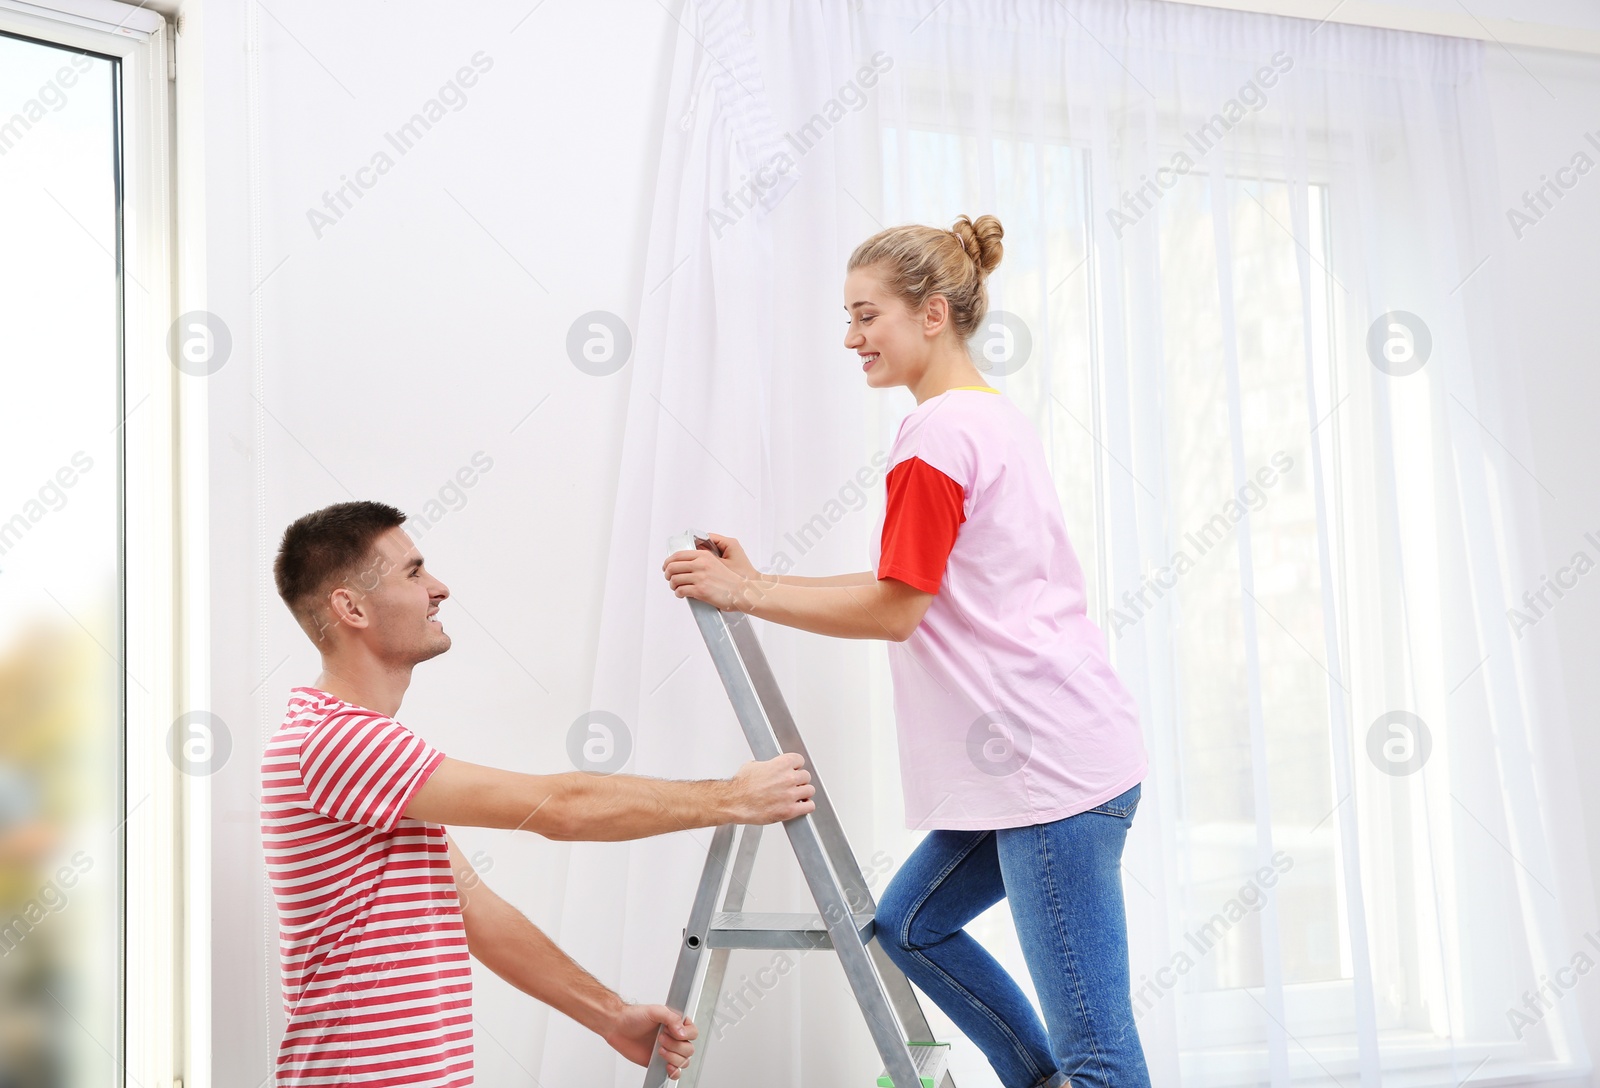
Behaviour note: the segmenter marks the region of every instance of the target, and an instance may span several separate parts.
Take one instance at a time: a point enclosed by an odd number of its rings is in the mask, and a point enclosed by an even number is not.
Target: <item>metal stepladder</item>
[[[746,614],[723,613],[703,601],[688,600],[755,759],[765,760],[786,752],[801,754],[815,789],[813,813],[784,822],[784,828],[818,910],[818,914],[752,913],[742,909],[762,830],[760,826],[727,825],[716,828],[691,909],[666,1003],[671,1009],[688,1010],[703,965],[704,971],[691,1019],[700,1027],[694,1057],[675,1082],[667,1079],[665,1061],[657,1052],[647,1071],[643,1088],[695,1088],[712,1038],[729,952],[733,949],[835,950],[894,1088],[922,1088],[918,1056],[934,1053],[932,1033],[911,985],[874,939],[874,899]],[[954,1079],[945,1071],[935,1088],[955,1088]]]

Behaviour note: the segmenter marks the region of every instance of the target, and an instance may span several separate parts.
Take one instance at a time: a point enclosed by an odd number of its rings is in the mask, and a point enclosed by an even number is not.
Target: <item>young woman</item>
[[[1109,665],[1102,633],[1086,615],[1084,585],[1038,436],[1025,416],[976,371],[966,346],[987,312],[986,278],[1002,258],[1002,225],[988,215],[957,220],[952,231],[913,225],[884,230],[859,246],[848,260],[844,299],[850,319],[844,346],[858,351],[869,387],[907,386],[918,405],[901,423],[891,454],[884,516],[872,543],[872,571],[821,578],[760,575],[735,539],[712,535],[722,557],[703,551],[674,553],[663,569],[676,594],[820,634],[888,640],[908,827],[929,831],[884,891],[875,930],[887,953],[986,1055],[1006,1088],[1140,1088],[1150,1083],[1132,1012],[1120,859],[1148,765],[1133,701]],[[999,899],[1007,898],[1045,1022],[999,963],[962,928]]]

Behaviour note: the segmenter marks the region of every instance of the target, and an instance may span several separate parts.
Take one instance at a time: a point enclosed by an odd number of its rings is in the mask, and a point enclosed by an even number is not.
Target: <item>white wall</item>
[[[587,706],[626,375],[590,378],[567,361],[565,332],[577,315],[598,308],[628,313],[640,290],[640,269],[620,256],[639,249],[659,140],[652,92],[663,72],[672,18],[657,4],[545,2],[511,33],[534,1],[455,8],[448,20],[424,4],[276,2],[260,18],[261,269],[251,269],[245,4],[206,4],[203,15],[208,304],[234,331],[234,356],[210,379],[214,710],[233,728],[236,755],[214,781],[214,1084],[256,1086],[268,1071],[267,1015],[281,1016],[271,907],[263,889],[256,803],[258,755],[292,685],[312,682],[319,671],[311,648],[270,590],[268,567],[277,536],[293,516],[351,495],[390,501],[415,515],[478,450],[494,461],[460,507],[421,535],[425,556],[458,597],[443,610],[455,649],[419,672],[403,718],[454,756],[513,768],[566,770],[565,729]],[[426,134],[319,241],[305,212],[382,147],[391,133],[481,49],[494,64],[467,93],[467,104]],[[480,972],[478,1018],[501,1047],[479,1035],[480,1083],[525,1085],[536,1066],[546,1011]],[[492,860],[491,884],[539,922],[552,923],[566,848],[527,836],[462,833],[463,846]],[[265,336],[251,343],[251,305],[260,305]],[[257,432],[254,395],[274,416]]]
[[[208,382],[210,393],[213,707],[234,731],[234,758],[214,779],[214,1084],[256,1086],[269,1071],[267,1016],[280,1017],[270,903],[264,892],[256,817],[256,760],[290,686],[316,677],[315,657],[271,592],[268,568],[278,532],[297,514],[352,495],[388,500],[415,514],[479,450],[494,460],[460,507],[421,535],[424,554],[458,596],[444,611],[455,649],[419,670],[403,718],[454,756],[519,768],[564,768],[566,725],[586,710],[627,373],[593,379],[570,365],[564,347],[568,324],[586,310],[611,309],[630,319],[641,286],[638,266],[659,140],[656,94],[677,24],[661,5],[623,0],[500,0],[445,9],[409,2],[277,0],[260,13],[260,224],[252,222],[246,4],[185,4],[184,95],[203,112],[204,180],[205,252],[207,305],[232,327],[234,355]],[[1591,176],[1528,236],[1503,250],[1515,355],[1536,425],[1513,451],[1545,484],[1546,547],[1529,567],[1553,572],[1600,524],[1591,416],[1600,394],[1594,356],[1600,325],[1592,288],[1600,279],[1600,176]],[[1600,60],[1491,49],[1492,91],[1506,205],[1573,154],[1585,131],[1600,129]],[[306,215],[479,50],[494,62],[451,112],[318,239]],[[1583,582],[1533,634],[1577,723],[1595,724],[1600,685],[1591,661],[1600,625],[1600,577]],[[515,1086],[537,1070],[546,1012],[479,974],[480,1083]],[[486,832],[461,839],[492,862],[491,883],[538,922],[554,930],[565,846]],[[1600,9],[1578,0],[1479,0],[1477,13],[1600,29]],[[1570,812],[1579,866],[1600,856],[1600,796]],[[1600,730],[1582,729],[1575,759],[1600,772]],[[1600,999],[1583,992],[1592,1046],[1600,1046]],[[1449,9],[1451,0],[1413,0],[1407,7]],[[250,266],[250,241],[259,229],[260,267]],[[255,307],[264,335],[251,337]]]
[[[1521,576],[1510,578],[1518,592],[1540,588],[1542,579],[1572,564],[1577,551],[1599,560],[1600,528],[1600,481],[1596,474],[1596,408],[1600,406],[1600,312],[1594,297],[1600,278],[1600,169],[1582,179],[1540,220],[1517,237],[1509,221],[1504,223],[1503,247],[1493,258],[1508,290],[1502,315],[1510,323],[1505,364],[1522,382],[1530,426],[1528,436],[1499,436],[1537,479],[1544,533],[1543,554],[1528,557]],[[1515,58],[1497,49],[1489,57],[1503,205],[1521,207],[1524,194],[1570,163],[1581,148],[1600,165],[1600,149],[1584,139],[1587,132],[1600,141],[1600,59],[1519,50]],[[1564,706],[1573,726],[1574,748],[1540,752],[1544,767],[1571,759],[1589,782],[1600,776],[1600,675],[1594,666],[1600,641],[1600,576],[1584,576],[1525,636],[1535,658],[1549,665],[1539,694],[1548,709]],[[1600,872],[1600,793],[1590,788],[1577,804],[1566,803],[1557,825],[1569,828],[1553,845],[1565,871],[1554,875],[1564,880]],[[1568,963],[1573,952],[1591,947],[1583,937],[1600,923],[1593,901],[1585,912],[1569,919],[1567,943],[1548,951],[1551,965]],[[1591,1054],[1600,1053],[1600,993],[1582,985],[1564,999],[1580,1001]],[[1600,25],[1600,9],[1586,4],[1588,26]]]

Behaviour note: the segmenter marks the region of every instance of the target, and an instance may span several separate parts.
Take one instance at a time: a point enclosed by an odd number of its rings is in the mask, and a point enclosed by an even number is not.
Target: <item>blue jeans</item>
[[[1148,1088],[1150,1081],[1132,1010],[1120,860],[1142,786],[1137,784],[1119,796],[1086,812],[1048,823],[995,830],[931,830],[885,888],[876,916],[876,935],[891,960],[984,1052],[1005,1088]],[[1014,979],[962,927],[1002,898],[1007,897],[1023,953],[1045,1017],[1044,1025]]]

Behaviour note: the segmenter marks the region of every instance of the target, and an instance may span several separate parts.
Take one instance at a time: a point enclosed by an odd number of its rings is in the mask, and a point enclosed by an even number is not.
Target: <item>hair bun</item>
[[[986,276],[998,265],[1003,254],[1002,240],[1004,231],[996,216],[985,214],[974,220],[965,215],[959,216],[951,229],[961,243],[966,253],[977,265],[981,275]]]

